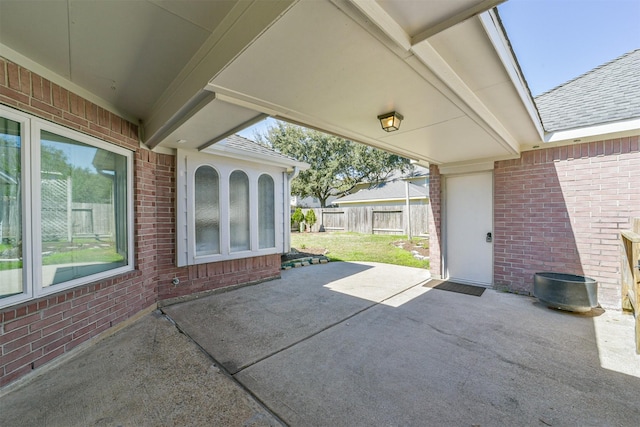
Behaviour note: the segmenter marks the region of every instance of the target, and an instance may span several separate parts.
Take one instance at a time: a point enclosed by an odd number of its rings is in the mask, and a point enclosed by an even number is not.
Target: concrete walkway
[[[640,419],[640,357],[633,352],[633,317],[612,311],[578,315],[547,309],[531,298],[487,290],[480,298],[420,286],[428,274],[423,270],[369,263],[333,263],[282,272],[283,279],[213,295],[161,309],[187,336],[179,334],[175,326],[156,312],[20,387],[14,387],[0,397],[0,425],[208,425],[225,426],[278,425],[279,420],[291,426],[495,426],[637,426]],[[200,345],[212,359],[197,350]]]

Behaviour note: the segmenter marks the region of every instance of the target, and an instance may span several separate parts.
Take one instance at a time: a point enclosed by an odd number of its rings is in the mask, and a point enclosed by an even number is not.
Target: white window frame
[[[0,115],[21,124],[21,155],[23,186],[22,199],[22,223],[23,249],[22,256],[23,264],[22,271],[23,293],[6,297],[0,299],[0,308],[11,306],[111,277],[134,270],[133,195],[133,151],[111,144],[93,137],[0,104]],[[40,238],[41,226],[41,209],[40,160],[41,134],[43,130],[101,149],[126,157],[127,168],[127,265],[87,276],[45,287],[42,286],[42,243]]]
[[[283,169],[279,167],[209,154],[182,150],[177,150],[177,192],[176,263],[177,267],[281,253],[280,249],[283,245],[283,222],[278,219],[284,217],[283,194],[277,190],[283,186]],[[200,256],[196,256],[195,227],[195,171],[204,164],[213,168],[219,173],[220,243],[220,253]],[[230,246],[229,195],[229,181],[231,173],[237,170],[244,172],[249,179],[250,239],[249,250],[232,252]],[[258,178],[263,175],[269,175],[274,182],[275,230],[275,246],[267,248],[259,249],[258,216]]]
[[[256,185],[258,186],[258,190],[260,189],[260,180],[263,176],[271,178],[272,189],[273,193],[273,210],[274,230],[273,228],[274,236],[274,245],[269,247],[261,248],[266,249],[272,247],[277,247],[276,240],[277,237],[275,228],[276,226],[276,213],[277,209],[276,202],[276,187],[275,182],[273,178],[274,177],[267,173],[260,173],[257,179]],[[260,222],[260,196],[259,192],[258,192],[256,201],[258,214],[257,220],[259,226]],[[260,231],[258,228],[258,248],[260,248]]]
[[[254,213],[257,204],[255,201],[257,200],[253,198],[253,187],[257,186],[257,178],[254,186],[252,182],[249,172],[240,168],[237,168],[228,173],[226,181],[227,189],[227,203],[226,205],[228,209],[228,222],[224,225],[228,225],[229,231],[229,254],[237,254],[248,253],[258,248],[258,246],[253,246],[253,241],[254,235],[258,233],[256,224],[255,228],[253,223],[258,221],[253,219],[258,217]],[[231,203],[231,187],[230,183],[231,175],[236,172],[242,173],[246,176],[249,187],[248,191],[249,219],[249,248],[245,249],[235,250],[231,249],[230,221],[231,217],[230,207]],[[257,198],[257,191],[254,192]]]

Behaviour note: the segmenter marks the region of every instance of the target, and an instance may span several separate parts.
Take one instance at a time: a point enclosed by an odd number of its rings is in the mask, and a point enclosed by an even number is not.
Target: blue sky
[[[498,7],[499,13],[531,91],[532,95],[536,96],[585,73],[594,68],[640,47],[640,0],[509,0]]]
[[[628,52],[640,48],[640,0],[509,0],[499,6],[498,10],[513,48],[533,96],[539,95],[581,75]],[[253,140],[255,131],[263,132],[274,123],[273,119],[268,119],[238,134]]]

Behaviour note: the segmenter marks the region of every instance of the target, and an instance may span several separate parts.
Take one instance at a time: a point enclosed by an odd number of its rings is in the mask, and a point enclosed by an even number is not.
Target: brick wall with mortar
[[[175,268],[175,156],[155,153],[138,146],[138,126],[28,70],[0,57],[0,103],[4,104],[134,151],[134,241],[136,270],[110,279],[77,287],[18,305],[0,309],[0,387],[8,384],[112,327],[155,305],[159,300],[231,285],[279,277],[280,256],[274,255],[181,268]],[[176,287],[171,284],[172,277],[179,277],[182,283]]]
[[[630,217],[640,216],[640,167],[639,136],[628,137],[524,152],[519,159],[496,162],[494,172],[495,188],[494,225],[495,229],[494,252],[494,283],[517,292],[532,293],[534,272],[553,271],[589,276],[599,281],[599,301],[606,308],[620,308],[619,271],[619,231],[630,227]]]
[[[441,262],[441,176],[437,165],[430,165],[429,178],[429,195],[430,199],[429,206],[430,211],[428,217],[429,241],[429,252],[430,272],[433,278],[441,278],[442,269]]]

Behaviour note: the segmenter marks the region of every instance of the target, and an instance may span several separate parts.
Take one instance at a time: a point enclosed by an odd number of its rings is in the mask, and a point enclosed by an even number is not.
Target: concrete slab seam
[[[279,415],[270,408],[256,395],[249,389],[240,382],[226,369],[222,363],[220,363],[183,329],[181,328],[179,324],[160,308],[157,310],[161,315],[161,316],[175,326],[179,333],[183,335],[197,347],[214,365],[217,369],[232,381],[243,391],[252,397],[255,402],[263,408],[267,412],[273,416],[278,422],[284,426],[288,426]]]
[[[374,302],[370,305],[363,308],[350,315],[319,330],[309,335],[282,348],[272,352],[259,359],[240,367],[233,375],[235,375],[269,358],[289,349],[322,333],[332,328],[353,318],[358,315],[395,297],[405,292],[410,289],[423,285],[427,280],[423,280],[415,284],[407,287],[383,299],[378,302]]]

